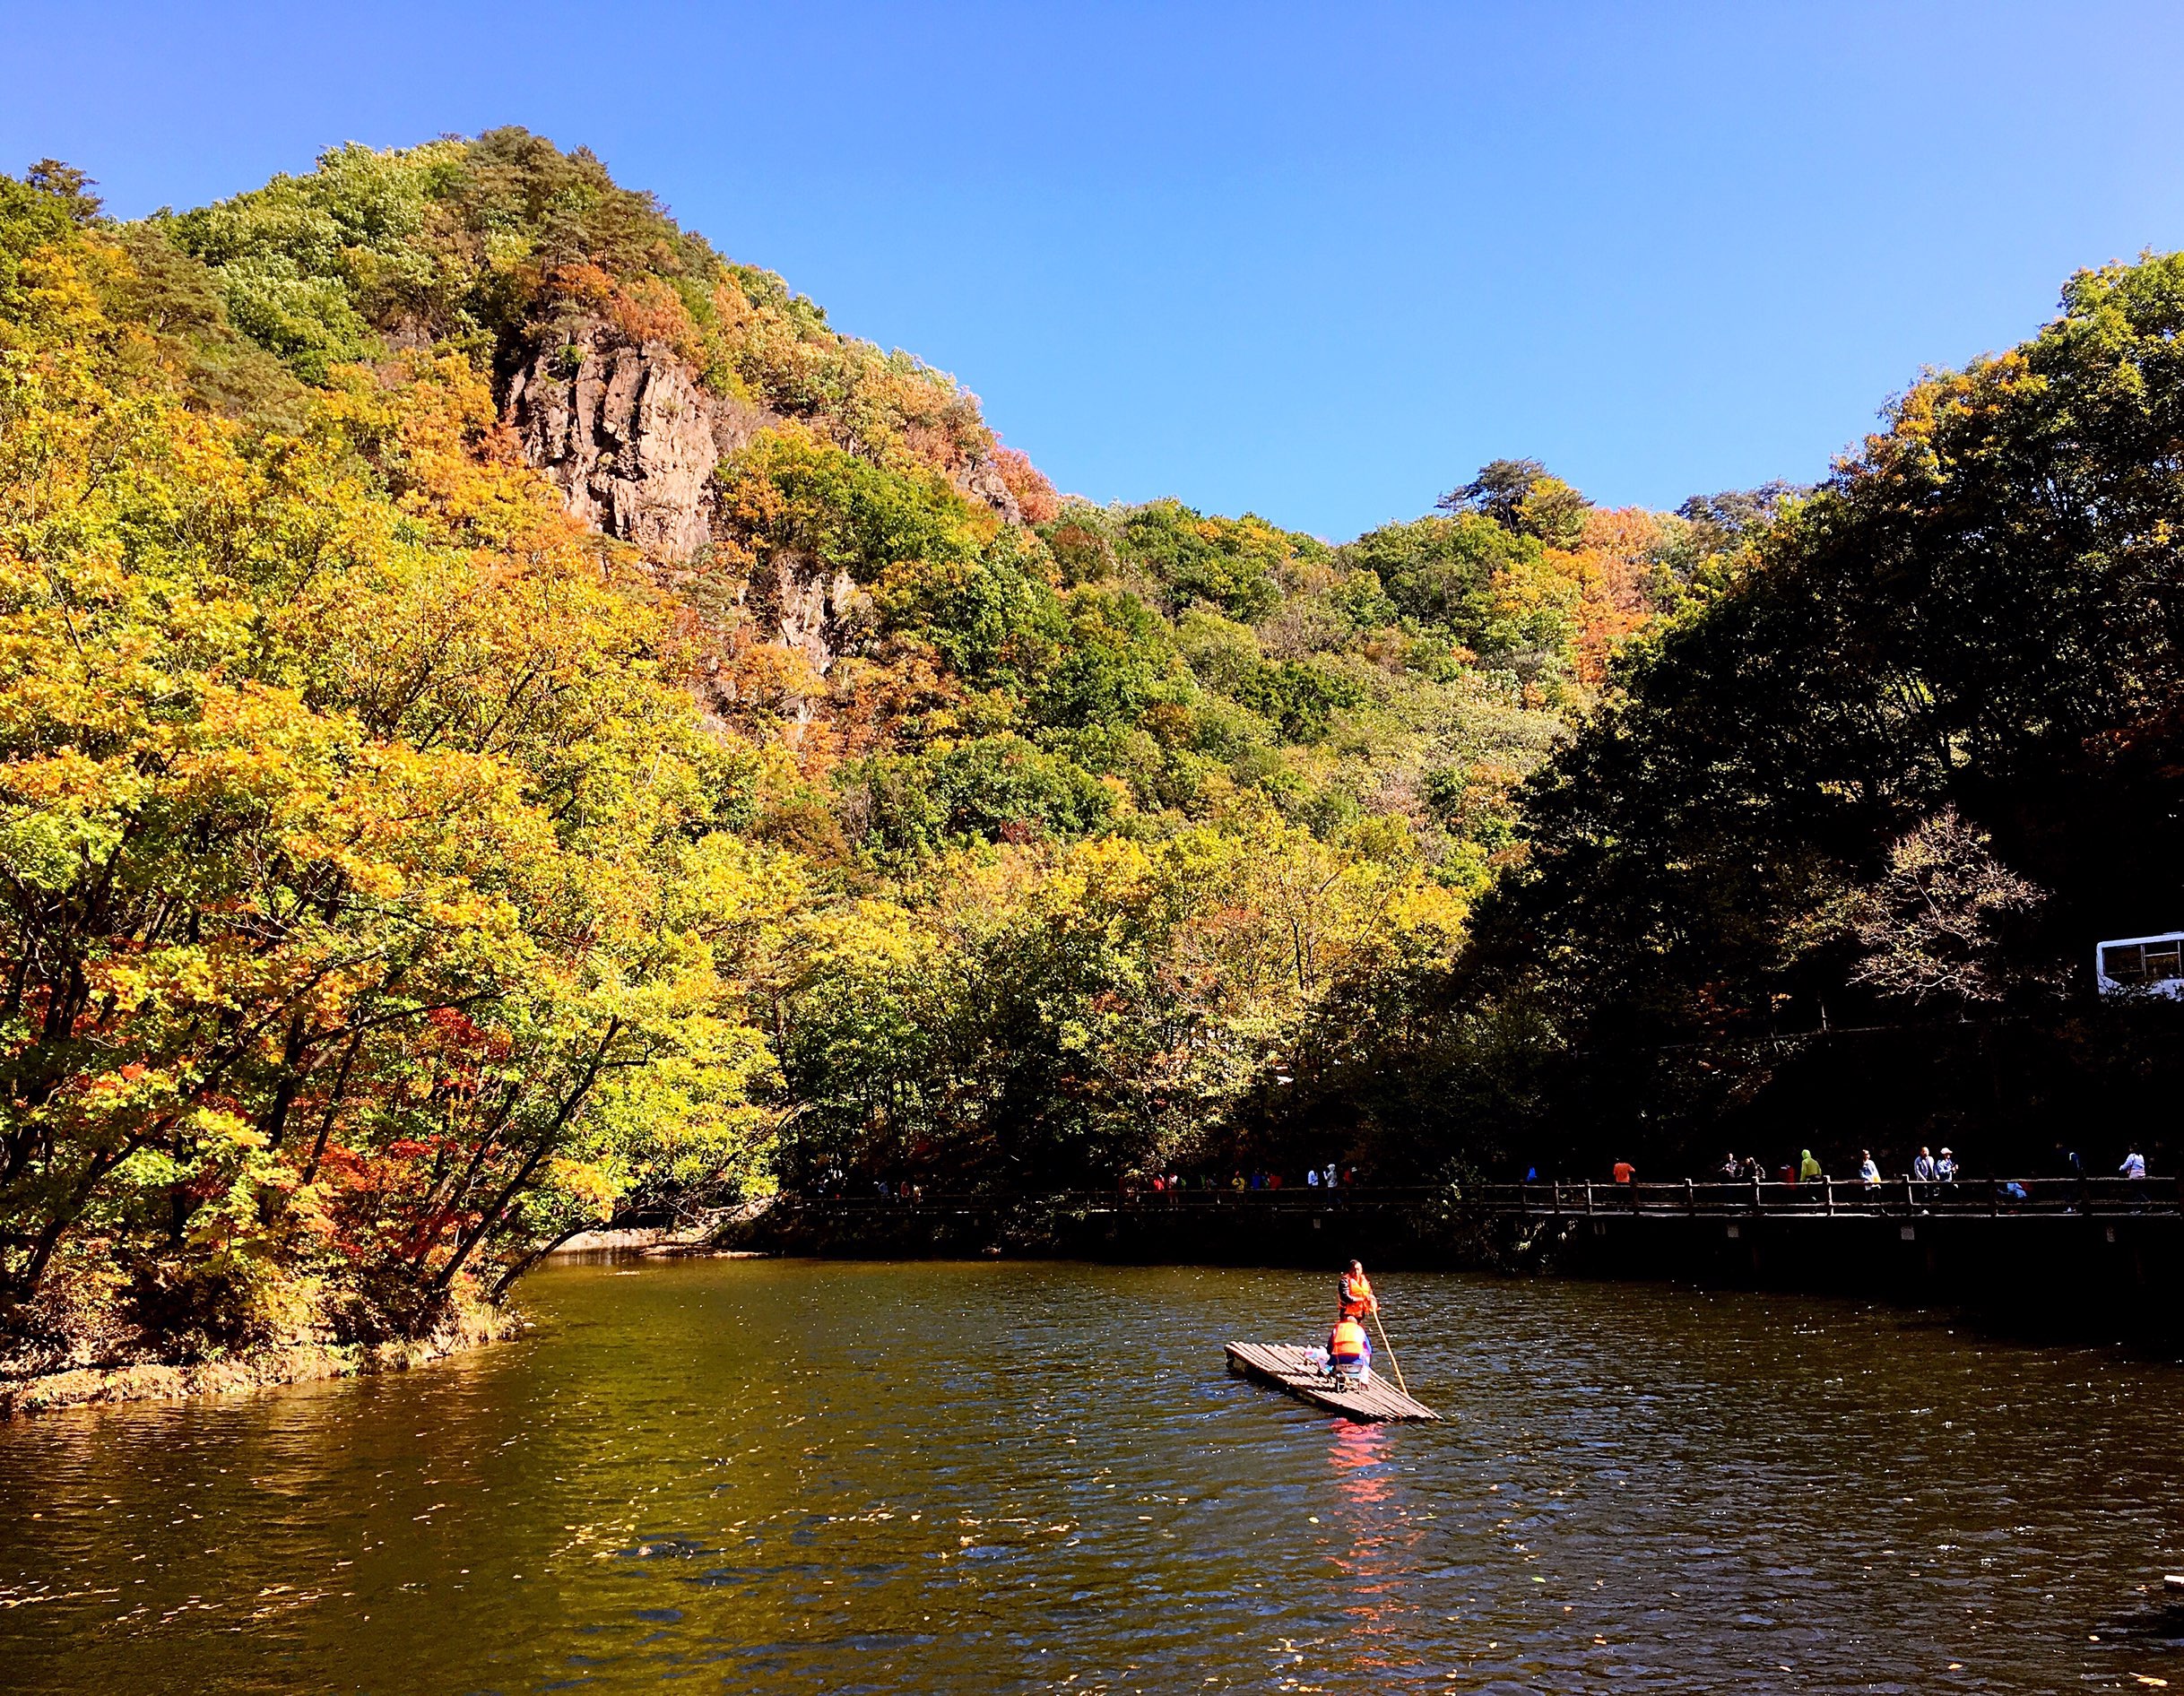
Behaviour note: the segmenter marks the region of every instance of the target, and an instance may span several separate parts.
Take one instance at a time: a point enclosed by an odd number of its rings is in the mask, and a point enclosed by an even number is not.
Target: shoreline
[[[514,1308],[473,1308],[425,1337],[369,1345],[291,1341],[217,1360],[184,1363],[147,1360],[102,1366],[89,1365],[17,1377],[0,1376],[0,1423],[70,1409],[230,1394],[291,1384],[400,1372],[508,1340],[528,1328],[530,1321]],[[769,1258],[767,1251],[718,1248],[688,1236],[639,1230],[596,1233],[601,1241],[570,1242],[546,1257],[546,1262],[685,1258]]]
[[[511,1309],[478,1309],[421,1338],[370,1345],[341,1345],[308,1342],[277,1345],[231,1358],[192,1363],[135,1362],[114,1366],[84,1366],[16,1379],[0,1379],[0,1423],[76,1408],[227,1394],[291,1384],[403,1372],[506,1340],[525,1329],[528,1322]]]
[[[1950,1315],[1992,1335],[2029,1342],[2121,1347],[2149,1358],[2184,1359],[2184,1323],[2167,1298],[2184,1283],[2184,1216],[1952,1214],[1870,1217],[1800,1213],[1754,1216],[1625,1211],[1522,1219],[1426,1198],[1382,1199],[1365,1194],[1315,1207],[1089,1207],[1084,1198],[919,1201],[884,1207],[791,1204],[746,1224],[731,1240],[793,1257],[899,1260],[934,1259],[1079,1259],[1107,1264],[1334,1268],[1354,1254],[1379,1269],[1643,1283],[1876,1301],[1899,1311]]]

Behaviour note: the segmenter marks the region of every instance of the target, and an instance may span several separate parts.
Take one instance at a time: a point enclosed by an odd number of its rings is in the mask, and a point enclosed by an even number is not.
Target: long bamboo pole
[[[1395,1372],[1400,1390],[1408,1397],[1408,1389],[1398,1360],[1388,1338],[1383,1321],[1381,1318],[1376,1301],[1372,1311],[1376,1328],[1380,1330],[1383,1347]]]

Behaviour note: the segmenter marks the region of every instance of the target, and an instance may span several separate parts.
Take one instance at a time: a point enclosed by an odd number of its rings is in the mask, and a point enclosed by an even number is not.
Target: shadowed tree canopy
[[[2184,257],[2154,256],[2074,277],[2057,321],[2017,350],[1920,381],[1832,480],[1807,496],[1779,487],[1688,504],[1689,523],[1753,539],[1749,563],[1712,584],[1694,612],[1639,650],[1625,686],[1521,794],[1522,859],[1489,895],[1426,1034],[1415,1023],[1372,1062],[1411,1090],[1426,1076],[1443,1149],[1594,1163],[1629,1149],[1654,1164],[1718,1153],[1722,1138],[1911,1139],[1953,1112],[1978,1115],[1982,1161],[2047,1149],[2055,1136],[2172,1097],[2180,1083],[2166,1007],[2097,1008],[2084,970],[2096,938],[2184,927]],[[1493,467],[1463,498],[1521,512],[1523,476]]]

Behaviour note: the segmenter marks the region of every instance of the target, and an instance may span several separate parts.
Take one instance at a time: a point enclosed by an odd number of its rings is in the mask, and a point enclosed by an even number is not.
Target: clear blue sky
[[[1170,495],[1336,536],[1419,511],[1489,456],[1538,456],[1603,502],[1669,506],[1693,491],[1815,476],[1920,369],[2015,342],[2046,319],[2073,268],[2184,242],[2184,8],[2150,4],[1147,6],[728,4],[55,5],[1,0],[0,166],[54,154],[90,169],[119,214],[218,198],[351,139],[385,146],[515,122],[597,153],[734,256],[776,268],[850,331],[922,354],[981,394],[992,420],[1067,489],[1105,500]]]

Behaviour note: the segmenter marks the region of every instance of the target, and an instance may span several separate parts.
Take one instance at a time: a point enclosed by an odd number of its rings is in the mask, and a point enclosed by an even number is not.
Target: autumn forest
[[[1447,1189],[1529,1164],[1582,1172],[1620,1153],[1681,1171],[1730,1139],[1980,1139],[2028,1161],[2090,1114],[2129,1119],[2177,1086],[2171,1009],[2088,997],[2090,940],[2179,925],[2184,261],[2157,255],[2073,278],[2058,317],[2018,350],[1915,381],[1866,443],[1807,483],[1695,496],[1671,512],[1607,508],[1529,459],[1455,469],[1434,509],[1338,543],[1166,499],[1105,506],[1059,491],[952,376],[842,333],[777,275],[731,259],[584,152],[511,129],[383,153],[356,145],[211,207],[114,221],[82,171],[48,160],[0,186],[0,1356],[17,1366],[418,1334],[508,1285],[567,1235],[637,1208],[879,1181],[1025,1194],[1325,1160]]]

